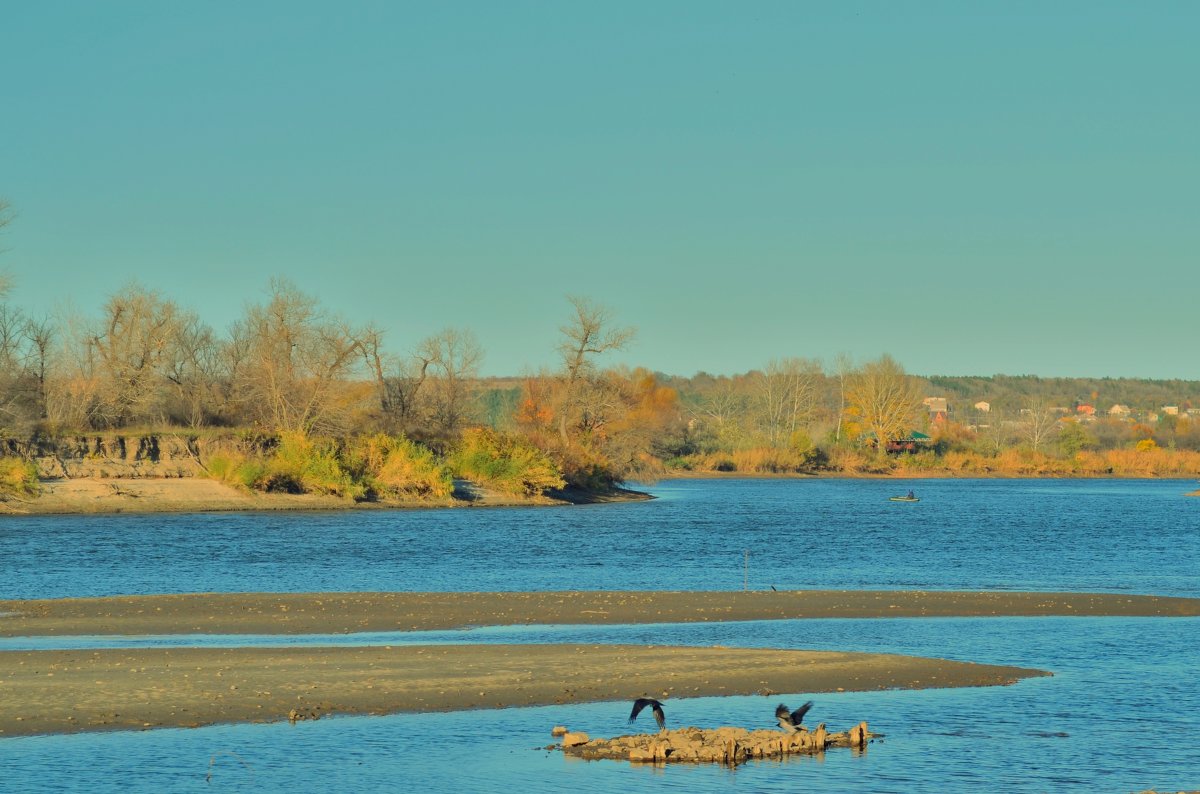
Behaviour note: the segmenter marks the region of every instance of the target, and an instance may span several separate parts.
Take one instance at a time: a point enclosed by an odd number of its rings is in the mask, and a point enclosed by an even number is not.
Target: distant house
[[[1130,408],[1126,405],[1118,404],[1113,404],[1108,410],[1108,416],[1115,418],[1128,418],[1132,413]]]
[[[1178,406],[1172,406],[1163,406],[1161,410],[1166,415],[1175,416],[1179,415],[1179,410]]]
[[[983,401],[975,403],[974,407],[977,411],[986,413],[990,411],[990,403]]]
[[[1093,405],[1081,404],[1076,407],[1076,413],[1085,416],[1094,416],[1096,411]]]
[[[912,454],[917,452],[921,448],[928,444],[931,440],[930,436],[919,431],[913,430],[904,438],[889,440],[885,446],[886,452],[890,454]]]
[[[943,422],[947,420],[948,416],[948,402],[947,398],[941,397],[928,397],[923,400],[929,411],[931,422]]]

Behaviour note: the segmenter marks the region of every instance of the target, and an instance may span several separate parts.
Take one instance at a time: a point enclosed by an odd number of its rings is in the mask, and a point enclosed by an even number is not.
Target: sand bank
[[[546,496],[526,497],[505,493],[477,483],[457,481],[453,496],[435,499],[385,500],[360,502],[327,495],[264,493],[253,492],[201,477],[158,478],[154,477],[114,478],[82,477],[41,480],[38,496],[0,495],[0,515],[25,515],[304,510],[378,509],[485,506],[489,507],[575,504],[599,502],[637,501],[651,498],[645,493],[619,489],[609,494],[592,494],[569,490],[559,491]]]
[[[169,648],[0,652],[0,736],[162,726],[196,726],[221,722],[309,719],[327,714],[379,714],[614,700],[625,710],[629,699],[644,695],[667,698],[763,693],[765,713],[772,709],[771,694],[1008,684],[1044,671],[891,655],[784,650],[547,644],[536,645],[256,648]],[[355,593],[343,594],[198,594],[0,602],[0,634],[8,636],[223,633],[325,633],[428,630],[507,624],[688,622],[796,618],[1045,615],[1200,616],[1200,599],[1100,594],[843,591],[762,592]]]
[[[0,636],[96,634],[279,633],[305,634],[454,629],[484,625],[657,623],[822,618],[1001,616],[1200,616],[1200,599],[1120,594],[922,591],[849,591],[734,591],[642,592],[608,591],[470,593],[220,593],[15,601],[0,599]]]
[[[629,699],[646,694],[665,699],[703,696],[763,694],[764,727],[773,724],[774,694],[1010,684],[1022,678],[1048,674],[1037,670],[891,655],[801,651],[601,645],[513,645],[338,647],[287,649],[158,648],[137,650],[17,651],[0,653],[0,736],[286,720],[290,716],[308,719],[331,714],[375,714],[453,710],[616,700],[615,709],[627,715]],[[686,720],[686,705],[668,706],[674,719]]]

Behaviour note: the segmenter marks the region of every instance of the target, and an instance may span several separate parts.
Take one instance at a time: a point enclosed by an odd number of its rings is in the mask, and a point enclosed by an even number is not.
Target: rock
[[[559,737],[565,735],[569,730],[564,726],[555,726],[552,728],[551,735],[554,737]]]
[[[851,747],[861,748],[866,746],[867,742],[868,730],[867,722],[863,721],[849,731],[849,742]]]
[[[589,742],[589,735],[583,732],[565,732],[562,737],[562,744],[563,748],[584,745]]]

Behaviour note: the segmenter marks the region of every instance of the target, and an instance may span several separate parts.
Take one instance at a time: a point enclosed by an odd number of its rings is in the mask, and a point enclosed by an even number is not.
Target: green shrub
[[[302,433],[289,432],[281,434],[278,446],[267,463],[265,489],[269,491],[281,491],[291,493],[317,493],[349,498],[362,498],[366,489],[343,468],[333,442],[313,439]]]
[[[540,450],[523,438],[499,434],[487,428],[476,428],[464,431],[460,444],[451,457],[450,464],[455,475],[485,483],[505,492],[530,496],[540,495],[548,489],[562,488],[566,483],[557,466]]]
[[[29,496],[35,495],[39,492],[40,488],[37,468],[33,463],[16,457],[4,456],[0,458],[0,493]]]
[[[266,463],[260,458],[247,456],[238,452],[229,452],[211,455],[207,460],[205,468],[209,478],[228,484],[249,489],[264,490],[268,471]]]
[[[356,440],[346,454],[348,465],[365,487],[368,494],[389,496],[394,498],[411,497],[445,498],[453,492],[453,481],[451,475],[430,450],[402,436],[396,438],[382,433]]]

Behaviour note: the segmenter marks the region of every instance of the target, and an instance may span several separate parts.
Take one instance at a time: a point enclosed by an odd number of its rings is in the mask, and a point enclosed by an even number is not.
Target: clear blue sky
[[[486,349],[486,374],[514,374],[551,363],[568,293],[591,296],[639,332],[622,361],[676,374],[742,372],[780,356],[871,358],[888,351],[914,373],[1200,378],[1200,101],[1200,4],[1189,2],[646,2],[77,2],[8,3],[0,16],[0,194],[20,213],[4,235],[0,265],[17,281],[13,301],[35,312],[63,309],[94,315],[105,298],[131,279],[162,292],[222,329],[281,274],[347,318],[379,322],[399,350],[448,325],[474,329]]]

